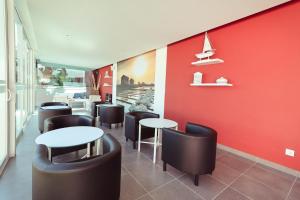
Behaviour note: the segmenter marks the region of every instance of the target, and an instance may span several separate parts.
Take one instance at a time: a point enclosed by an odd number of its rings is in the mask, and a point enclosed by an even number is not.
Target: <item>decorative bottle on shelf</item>
[[[202,82],[202,78],[203,74],[200,72],[195,72],[194,75],[193,84],[201,84]]]

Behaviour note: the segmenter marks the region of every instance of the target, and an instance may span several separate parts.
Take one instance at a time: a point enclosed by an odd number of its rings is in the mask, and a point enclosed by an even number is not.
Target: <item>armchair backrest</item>
[[[92,117],[83,115],[62,115],[60,116],[52,117],[45,120],[44,125],[44,130],[46,131],[50,131],[55,129],[68,127],[77,126],[94,126],[94,120]]]
[[[120,105],[112,105],[108,104],[106,107],[106,105],[100,106],[100,118],[101,122],[106,123],[122,123],[124,120],[124,106]]]

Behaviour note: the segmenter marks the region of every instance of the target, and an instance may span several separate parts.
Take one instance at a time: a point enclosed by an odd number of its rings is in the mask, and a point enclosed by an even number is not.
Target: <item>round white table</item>
[[[159,140],[159,136],[161,133],[162,128],[175,128],[177,131],[178,126],[177,122],[168,119],[158,118],[147,118],[139,121],[139,127],[138,146],[138,150],[140,153],[140,145],[141,143],[152,144],[154,145],[153,162],[154,164],[156,161],[156,150],[159,145],[160,145]],[[155,130],[154,138],[154,142],[145,142],[141,141],[141,126],[145,126],[147,127],[154,128]]]
[[[68,106],[61,106],[55,105],[57,106],[44,106],[40,108],[47,110],[53,110],[64,109],[71,108]]]
[[[90,143],[97,140],[97,155],[100,155],[100,147],[101,137],[102,137],[104,133],[102,129],[96,127],[84,126],[75,126],[73,127],[69,127],[57,129],[50,131],[44,133],[38,136],[35,140],[36,144],[42,144],[47,146],[48,150],[48,156],[49,160],[52,160],[51,152],[51,148],[59,148],[70,147],[80,145],[87,144],[87,157],[90,157]]]

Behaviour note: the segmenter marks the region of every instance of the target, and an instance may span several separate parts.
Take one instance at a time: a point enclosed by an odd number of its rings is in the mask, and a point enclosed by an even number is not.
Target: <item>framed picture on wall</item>
[[[156,50],[122,61],[117,64],[118,68],[117,73],[117,103],[125,106],[125,111],[153,111],[155,78]]]

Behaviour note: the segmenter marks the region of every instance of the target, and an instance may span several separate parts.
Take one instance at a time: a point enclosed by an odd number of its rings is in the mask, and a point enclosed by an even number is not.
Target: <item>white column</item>
[[[157,49],[156,52],[156,58],[155,77],[155,86],[154,103],[153,108],[154,106],[154,112],[160,114],[160,117],[163,118],[164,116],[164,111],[165,91],[166,74],[167,58],[167,47],[162,47],[164,48]]]
[[[9,65],[8,86],[11,92],[11,99],[9,103],[9,153],[9,157],[14,157],[16,152],[16,142],[15,121],[15,112],[16,106],[15,108],[16,96],[16,88],[15,63],[15,32],[14,7],[14,1],[12,0],[7,0],[7,23],[8,31],[7,29],[8,43],[8,63]]]
[[[114,65],[113,63],[112,69],[113,73],[112,84],[112,103],[115,104],[116,104],[116,96],[117,80],[117,63],[115,63]]]

